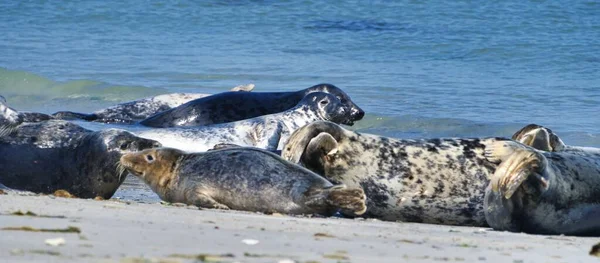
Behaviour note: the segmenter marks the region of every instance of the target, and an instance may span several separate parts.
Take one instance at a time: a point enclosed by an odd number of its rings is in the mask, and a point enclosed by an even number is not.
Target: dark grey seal
[[[145,119],[157,113],[168,110],[195,99],[211,96],[210,94],[188,93],[172,93],[170,94],[165,94],[124,103],[120,104],[104,109],[96,111],[90,114],[67,111],[56,112],[52,116],[58,119],[68,119],[66,120],[79,119],[90,121],[108,123],[114,123],[131,124]],[[231,91],[251,91],[254,87],[253,83],[248,85],[243,85],[232,88]]]
[[[133,174],[143,179],[162,200],[188,204],[206,208],[232,209],[270,213],[276,212],[290,214],[320,214],[331,215],[339,209],[349,213],[362,214],[366,210],[364,192],[360,189],[348,189],[343,185],[334,185],[316,174],[301,167],[285,161],[275,154],[255,148],[237,148],[217,150],[201,153],[188,154],[172,148],[159,148],[123,155],[120,164]]]
[[[333,182],[342,183],[350,187],[362,187],[366,193],[368,210],[365,215],[382,219],[454,225],[486,226],[483,205],[484,193],[496,166],[487,161],[484,154],[487,145],[494,142],[508,140],[504,138],[459,138],[402,140],[349,131],[333,123],[322,121],[318,121],[300,128],[293,133],[283,148],[282,157],[291,162],[300,164]]]
[[[364,111],[351,101],[349,96],[336,86],[329,84],[320,84],[306,89],[294,92],[227,92],[191,101],[175,108],[154,115],[140,122],[142,125],[162,128],[166,127],[195,126],[232,122],[285,111],[295,106],[308,94],[315,92],[322,92],[331,94],[337,97],[345,107],[350,109],[351,118],[347,120],[344,124],[352,125],[356,121],[362,119],[364,115]]]
[[[486,190],[485,201],[485,213],[487,221],[493,229],[517,232],[524,232],[540,234],[591,235],[596,236],[600,235],[600,149],[594,148],[581,148],[564,151],[552,152],[537,150],[519,143],[510,141],[502,141],[494,143],[486,148],[486,155],[490,162],[499,163],[491,182]]]
[[[98,196],[107,199],[111,197],[125,178],[127,172],[117,169],[117,164],[122,154],[160,146],[156,141],[140,138],[126,131],[114,129],[99,131],[90,131],[72,123],[60,120],[50,120],[41,122],[21,124],[14,129],[10,135],[0,137],[0,182],[6,186],[15,189],[49,194],[59,190],[65,190],[78,197],[85,198],[94,198]]]

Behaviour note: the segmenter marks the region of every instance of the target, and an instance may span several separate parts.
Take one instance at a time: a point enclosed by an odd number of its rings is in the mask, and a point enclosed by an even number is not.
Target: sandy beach
[[[102,201],[62,198],[51,196],[30,196],[12,193],[0,195],[0,256],[3,262],[277,262],[281,263],[302,262],[516,262],[597,262],[598,258],[589,255],[591,247],[600,241],[599,238],[533,235],[518,233],[497,232],[487,228],[458,227],[411,223],[385,222],[369,219],[314,218],[279,215],[268,215],[236,211],[202,210],[195,207],[156,203],[141,203],[133,201],[110,200]]]

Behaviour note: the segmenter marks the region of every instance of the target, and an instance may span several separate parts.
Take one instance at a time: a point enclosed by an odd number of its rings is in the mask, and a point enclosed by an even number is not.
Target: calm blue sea
[[[552,128],[570,144],[600,147],[600,3],[596,1],[329,1],[322,0],[282,1],[221,0],[217,1],[0,1],[0,91],[16,109],[49,112],[60,110],[91,111],[120,102],[157,94],[177,91],[207,93],[221,92],[240,84],[254,83],[257,91],[298,90],[324,81],[339,86],[367,111],[367,117],[352,128],[363,131],[397,137],[480,136],[508,136],[525,124],[538,123]]]

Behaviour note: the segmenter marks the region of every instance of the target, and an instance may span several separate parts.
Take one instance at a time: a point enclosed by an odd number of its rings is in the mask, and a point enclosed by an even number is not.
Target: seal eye
[[[154,161],[154,157],[151,155],[146,155],[146,160],[149,162],[153,162]]]
[[[320,101],[321,106],[322,105],[325,105],[329,103],[329,101],[327,100],[324,100]]]
[[[129,143],[122,143],[120,146],[120,148],[121,150],[125,150],[129,148]]]

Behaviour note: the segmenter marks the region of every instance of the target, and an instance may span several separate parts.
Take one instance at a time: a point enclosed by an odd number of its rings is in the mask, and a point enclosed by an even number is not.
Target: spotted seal
[[[349,109],[351,118],[347,119],[344,124],[351,125],[356,121],[362,119],[364,115],[364,111],[351,101],[348,95],[336,86],[329,84],[319,84],[306,89],[294,92],[254,92],[250,93],[242,92],[227,92],[191,101],[180,106],[154,115],[140,122],[143,125],[151,127],[166,127],[197,126],[230,122],[242,120],[285,111],[292,108],[296,105],[308,94],[315,92],[322,92],[329,93],[337,97],[345,107]]]
[[[163,201],[183,203],[208,208],[243,210],[270,213],[274,212],[290,214],[311,214],[316,213],[330,215],[339,209],[356,214],[362,214],[366,210],[364,192],[360,189],[348,189],[343,185],[334,185],[313,172],[285,161],[275,154],[255,148],[235,148],[188,154],[176,149],[168,148],[158,148],[122,155],[120,164],[133,174],[144,180]]]
[[[351,111],[340,102],[334,95],[320,92],[314,92],[309,94],[292,109],[282,112],[240,121],[196,127],[158,128],[135,132],[140,137],[156,140],[162,143],[164,147],[171,147],[190,152],[200,152],[209,150],[215,145],[224,143],[245,146],[252,146],[269,150],[275,150],[280,149],[285,141],[294,130],[315,120],[327,120],[339,123],[346,122],[352,115]]]
[[[510,140],[506,138],[459,138],[403,140],[349,131],[331,122],[317,121],[295,131],[283,148],[282,157],[291,162],[300,164],[333,182],[346,184],[350,187],[363,187],[368,198],[367,202],[368,210],[366,215],[383,219],[440,224],[482,226],[486,225],[483,207],[484,192],[495,169],[495,165],[487,161],[484,154],[485,147],[492,142]]]
[[[593,148],[586,149],[582,148],[577,149],[573,152],[568,150],[555,152],[541,151],[513,141],[499,141],[492,144],[486,148],[486,156],[490,162],[499,164],[486,191],[484,204],[486,220],[493,229],[542,234],[593,235],[600,235],[600,150]]]
[[[60,120],[49,120],[35,123],[22,123],[15,128],[9,136],[0,136],[0,182],[6,186],[15,189],[49,194],[61,189],[69,192],[78,197],[85,198],[94,198],[98,196],[107,199],[111,197],[125,178],[126,173],[115,168],[122,154],[160,146],[156,141],[136,137],[131,133],[123,130],[111,129],[100,131],[91,131],[69,122]]]
[[[4,97],[0,95],[0,136],[4,136],[9,134],[20,124],[24,122],[35,122],[47,120],[52,119],[52,117],[48,115],[42,113],[30,112],[21,112],[14,109],[8,106]]]
[[[58,119],[67,119],[65,120],[80,119],[90,121],[108,123],[116,123],[131,124],[145,119],[157,113],[168,110],[193,100],[210,96],[210,94],[188,93],[172,93],[170,94],[165,94],[124,103],[109,107],[105,109],[99,110],[90,114],[67,111],[57,112],[51,115]],[[254,89],[254,84],[248,84],[235,87],[230,91],[250,91]]]

